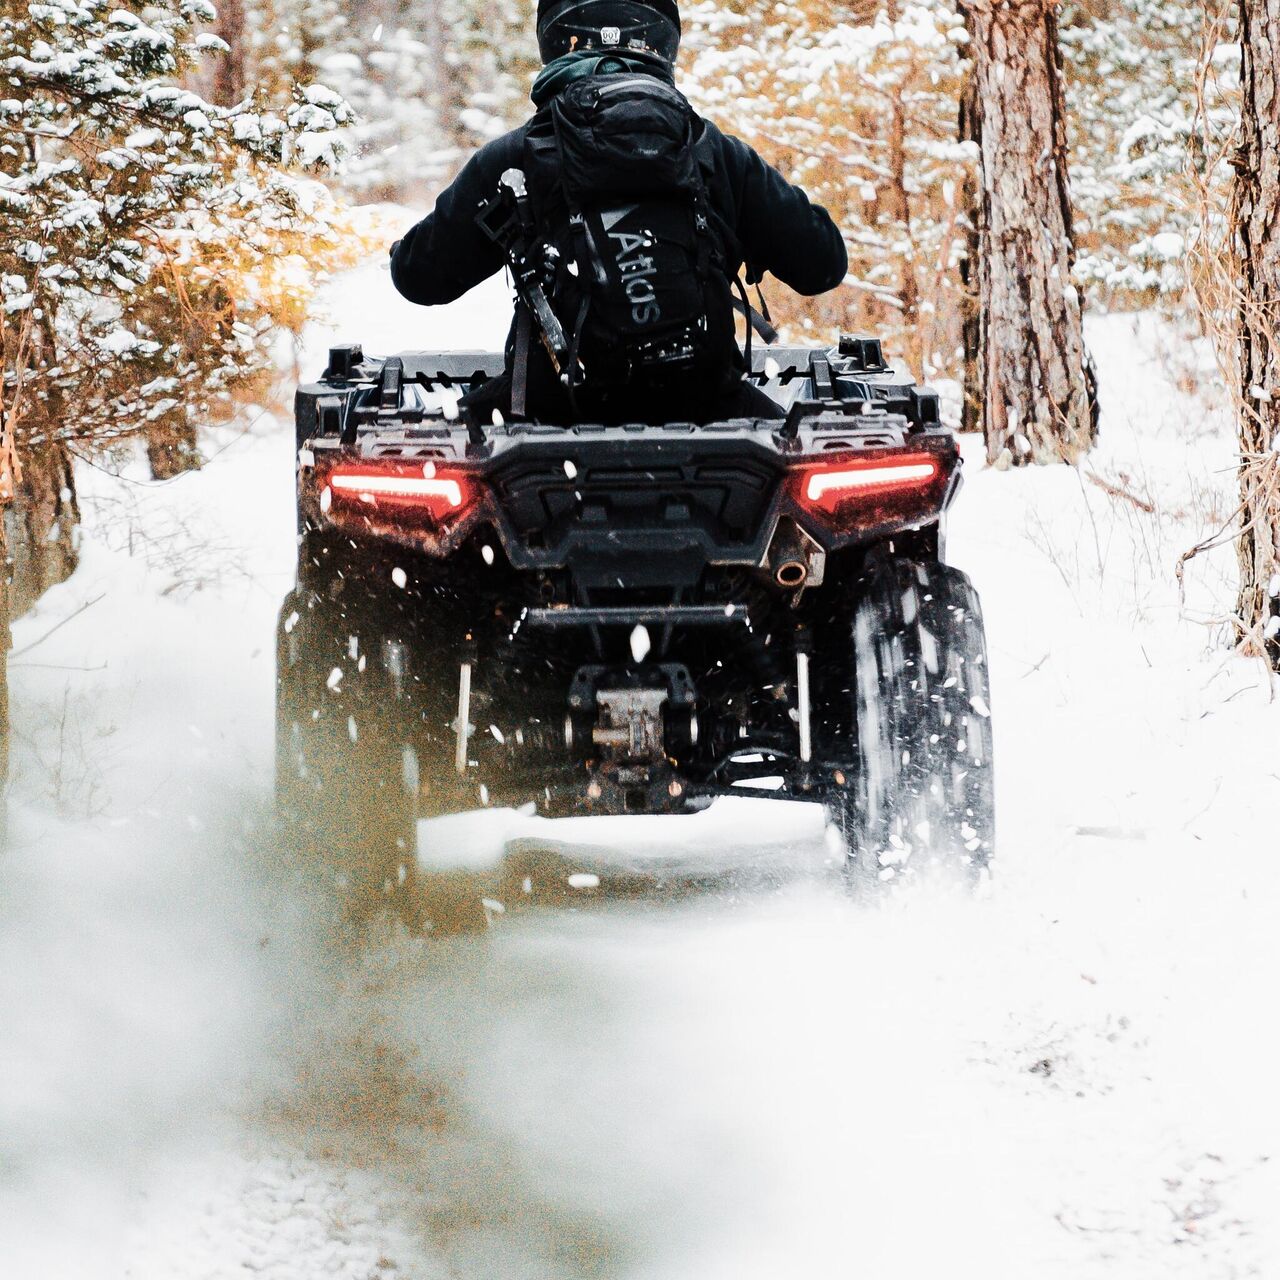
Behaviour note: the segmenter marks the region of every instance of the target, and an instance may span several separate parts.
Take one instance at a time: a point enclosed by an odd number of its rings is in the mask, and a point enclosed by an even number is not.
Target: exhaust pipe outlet
[[[792,520],[784,519],[779,524],[766,556],[764,567],[771,575],[778,586],[788,590],[821,586],[824,578],[826,555],[818,543]]]
[[[802,560],[787,560],[777,566],[774,573],[775,581],[784,588],[797,588],[806,582],[809,576],[808,565]]]

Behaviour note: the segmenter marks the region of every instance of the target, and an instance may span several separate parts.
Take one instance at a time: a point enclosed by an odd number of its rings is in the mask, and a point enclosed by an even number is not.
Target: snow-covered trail
[[[390,937],[357,957],[335,950],[271,841],[269,811],[274,611],[292,571],[291,431],[266,417],[224,437],[205,471],[161,487],[85,474],[88,542],[81,570],[16,628],[15,719],[23,733],[0,883],[0,1257],[4,1274],[113,1280],[119,1277],[609,1277],[613,1280],[796,1275],[1203,1278],[1280,1275],[1280,1110],[1273,1085],[1280,895],[1274,836],[1280,797],[1280,719],[1256,667],[1213,651],[1194,615],[1212,613],[1230,555],[1194,562],[1181,616],[1171,566],[1229,504],[1230,441],[1149,355],[1158,342],[1118,317],[1093,326],[1109,412],[1094,471],[1119,497],[1071,471],[985,474],[975,453],[952,532],[951,558],[975,576],[992,638],[1002,841],[1001,871],[990,899],[851,904],[812,875],[780,890],[507,917],[487,938],[428,944]],[[375,351],[410,345],[482,346],[501,339],[502,294],[493,287],[438,316],[399,304],[378,265],[340,279],[328,297],[337,332]],[[798,865],[820,860],[824,836],[812,810],[748,802],[685,822],[625,825],[621,836],[740,855],[790,842]],[[490,814],[448,829],[451,839],[483,841],[535,825]],[[302,365],[318,367],[328,332],[317,325]]]

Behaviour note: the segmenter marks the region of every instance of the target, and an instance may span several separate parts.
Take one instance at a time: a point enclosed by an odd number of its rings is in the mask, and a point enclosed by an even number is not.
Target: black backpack
[[[722,392],[742,375],[735,335],[732,264],[736,246],[731,232],[711,208],[695,136],[696,118],[688,101],[671,85],[649,75],[613,74],[577,80],[550,104],[550,128],[531,131],[526,146],[526,166],[536,213],[538,238],[547,244],[554,270],[548,298],[570,344],[565,376],[572,397],[584,392],[592,402],[636,395],[710,397]]]

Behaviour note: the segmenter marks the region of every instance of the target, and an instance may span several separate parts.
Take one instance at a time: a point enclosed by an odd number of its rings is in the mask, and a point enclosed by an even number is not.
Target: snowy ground
[[[1260,667],[1221,652],[1212,619],[1230,598],[1230,549],[1191,563],[1184,605],[1173,580],[1176,557],[1231,513],[1231,444],[1222,423],[1172,383],[1158,331],[1105,317],[1091,327],[1107,410],[1103,444],[1086,469],[993,475],[972,455],[949,551],[982,591],[992,648],[1003,854],[990,900],[851,904],[811,878],[782,891],[509,917],[485,939],[430,945],[391,939],[357,957],[334,952],[273,848],[269,815],[274,611],[292,576],[291,431],[266,414],[223,434],[206,470],[162,487],[85,471],[86,541],[82,569],[16,628],[14,716],[19,742],[0,892],[0,1245],[4,1275],[99,1278],[488,1276],[649,1278],[827,1276],[1156,1280],[1280,1275],[1280,1111],[1274,1086],[1280,907],[1280,716]],[[329,296],[336,331],[369,347],[490,344],[501,335],[502,294],[491,289],[440,316],[398,304],[378,266],[342,279]],[[798,863],[822,857],[823,831],[809,809],[743,804],[655,831],[640,822],[596,829],[592,840],[654,841],[733,856],[791,848]],[[487,814],[448,836],[478,843],[530,828],[526,820]],[[316,330],[303,363],[318,369],[329,331]]]

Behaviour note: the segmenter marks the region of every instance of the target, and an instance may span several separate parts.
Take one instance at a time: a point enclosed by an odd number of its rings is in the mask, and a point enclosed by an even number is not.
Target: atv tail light
[[[444,514],[462,507],[464,499],[462,481],[455,477],[370,474],[336,471],[329,477],[329,486],[336,495],[353,495],[362,501],[375,501],[381,498],[414,502]]]
[[[339,463],[320,480],[324,490],[321,495],[322,510],[331,510],[334,518],[358,519],[373,525],[441,528],[454,523],[473,507],[480,493],[474,477],[464,472],[435,468],[431,465]]]
[[[916,521],[941,509],[952,469],[945,458],[931,453],[917,452],[847,460],[802,470],[794,477],[792,492],[799,506],[833,524],[856,526],[871,526],[893,521]]]
[[[843,502],[864,495],[881,495],[891,492],[919,492],[928,488],[938,477],[940,470],[937,460],[928,455],[904,460],[861,462],[832,469],[808,471],[802,488],[805,503],[833,511]]]

